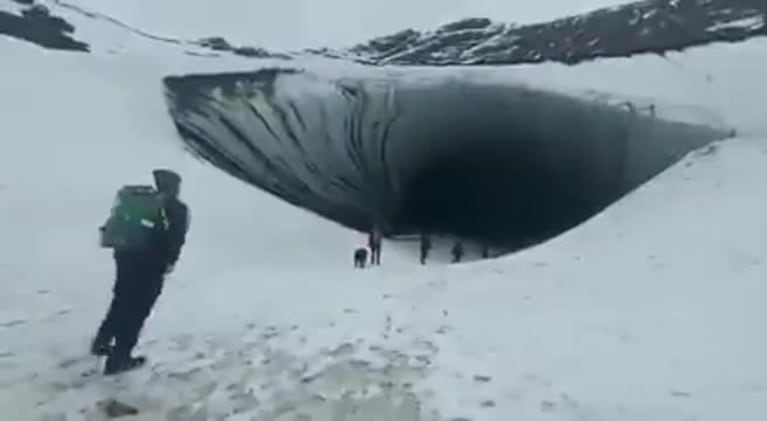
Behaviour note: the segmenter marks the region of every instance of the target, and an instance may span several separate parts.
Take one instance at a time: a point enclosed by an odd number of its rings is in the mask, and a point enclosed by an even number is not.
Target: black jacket
[[[181,250],[185,243],[187,231],[188,231],[190,218],[187,206],[177,198],[172,197],[165,200],[165,211],[168,222],[168,226],[161,238],[160,247],[158,251],[161,255],[164,263],[167,265],[175,265],[179,258]]]

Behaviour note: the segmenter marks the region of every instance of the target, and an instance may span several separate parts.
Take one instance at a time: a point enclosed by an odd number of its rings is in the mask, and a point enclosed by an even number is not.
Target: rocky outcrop
[[[625,57],[645,53],[661,54],[716,42],[737,42],[756,36],[767,35],[767,0],[651,0],[637,2],[539,24],[520,26],[495,22],[481,18],[467,19],[443,26],[432,32],[404,31],[389,36],[381,37],[350,49],[361,59],[372,64],[422,65],[489,65],[552,62],[574,64],[602,57]]]
[[[36,44],[48,49],[65,50],[84,52],[89,52],[88,44],[73,38],[75,27],[63,19],[51,13],[48,8],[28,0],[13,0],[19,4],[25,6],[18,15],[0,10],[0,35],[9,36]]]

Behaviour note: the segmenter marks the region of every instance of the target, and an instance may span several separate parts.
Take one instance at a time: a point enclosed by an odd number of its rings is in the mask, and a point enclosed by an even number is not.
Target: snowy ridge
[[[59,0],[41,0],[60,10],[62,14],[70,16],[80,15],[91,19],[95,22],[103,22],[102,25],[114,25],[118,28],[145,39],[183,47],[185,53],[193,55],[204,55],[216,57],[222,52],[231,53],[238,56],[254,58],[270,58],[291,59],[288,55],[283,54],[271,53],[261,48],[233,46],[221,37],[208,37],[197,40],[186,40],[170,37],[158,36],[136,28],[102,13],[92,12],[75,4]],[[98,43],[100,37],[104,37],[105,32],[96,30],[93,37],[87,37]],[[108,41],[114,41],[114,37],[110,36]],[[86,27],[93,24],[86,23]]]
[[[457,65],[537,63],[551,61],[574,64],[600,57],[625,57],[649,52],[660,54],[721,41],[734,42],[767,33],[764,21],[767,11],[767,3],[746,0],[657,0],[637,2],[535,25],[519,26],[495,23],[488,19],[480,18],[468,19],[446,25],[432,32],[405,31],[386,37],[378,38],[351,50],[376,64]]]
[[[553,62],[575,64],[603,57],[626,57],[647,53],[664,54],[716,42],[736,42],[767,34],[765,20],[767,5],[755,0],[664,0],[642,1],[606,8],[589,13],[537,24],[519,26],[512,23],[499,23],[487,18],[470,18],[447,24],[433,31],[421,32],[410,29],[388,36],[380,37],[348,49],[316,48],[284,53],[271,52],[256,46],[235,46],[222,37],[216,36],[193,40],[183,40],[153,35],[110,17],[61,0],[38,0],[36,4],[45,5],[56,13],[79,22],[75,27],[113,26],[112,30],[97,30],[75,43],[64,44],[44,41],[45,47],[84,50],[83,44],[103,44],[102,49],[116,52],[115,39],[121,39],[121,45],[132,36],[162,44],[171,44],[191,55],[218,56],[223,53],[253,58],[275,58],[288,60],[294,57],[312,55],[379,65],[490,65]],[[13,15],[3,13],[4,21],[0,21],[0,32],[36,42],[56,35],[57,27],[39,25],[23,31],[8,21]],[[23,34],[29,31],[40,32],[31,39]]]
[[[0,12],[0,33],[33,42],[47,48],[104,53],[118,53],[149,49],[169,53],[184,54],[194,56],[219,57],[222,53],[251,58],[273,58],[287,60],[291,57],[286,54],[272,53],[260,48],[241,46],[234,46],[219,37],[208,37],[195,40],[189,40],[157,35],[142,30],[102,13],[91,11],[75,4],[59,0],[36,0],[32,1],[3,0],[16,5],[15,13]],[[67,42],[60,41],[63,37]]]

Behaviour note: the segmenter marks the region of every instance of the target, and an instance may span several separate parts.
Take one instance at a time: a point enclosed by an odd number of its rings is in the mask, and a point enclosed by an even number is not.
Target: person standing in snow
[[[374,225],[368,235],[368,245],[370,249],[371,255],[371,265],[376,265],[380,266],[381,256],[381,251],[383,235],[381,230],[378,225]]]
[[[431,251],[432,245],[431,236],[423,231],[420,236],[420,263],[425,266],[428,256],[430,249]]]
[[[453,261],[453,263],[457,263],[461,262],[464,253],[464,249],[463,245],[461,241],[456,241],[452,249]]]
[[[107,357],[103,374],[110,375],[126,371],[142,366],[146,361],[146,357],[141,356],[135,357],[131,355],[143,326],[163,288],[165,275],[173,271],[185,241],[189,223],[189,214],[187,206],[178,198],[180,190],[181,177],[171,170],[154,170],[153,174],[156,187],[154,193],[163,218],[162,223],[143,225],[150,227],[144,243],[139,247],[118,246],[119,241],[102,246],[114,248],[113,256],[116,263],[116,280],[114,284],[112,301],[91,345],[91,354]],[[102,229],[102,242],[105,230],[109,230],[110,219]],[[147,220],[141,219],[142,225]]]
[[[481,242],[481,248],[480,252],[483,259],[488,259],[490,255],[490,247],[488,243],[487,242],[483,242],[482,244]]]

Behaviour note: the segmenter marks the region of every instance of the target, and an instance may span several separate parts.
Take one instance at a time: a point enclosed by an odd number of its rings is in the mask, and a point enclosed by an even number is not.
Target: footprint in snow
[[[8,328],[20,325],[27,323],[27,320],[17,319],[16,320],[12,320],[7,322],[0,323],[0,328]]]
[[[49,320],[52,319],[70,314],[73,311],[69,309],[63,309],[54,313],[50,316],[48,318]]]
[[[88,354],[83,354],[85,355],[66,358],[59,362],[55,367],[62,369],[68,369],[74,366],[81,364],[85,364],[89,365],[96,361],[92,356]]]
[[[691,394],[689,392],[678,390],[673,390],[669,392],[672,397],[681,398],[687,398],[691,397]]]
[[[182,335],[172,339],[175,345],[172,350],[181,351],[186,351],[190,349],[193,341],[193,335]]]
[[[542,412],[551,412],[555,411],[557,407],[556,403],[552,401],[544,400],[545,401],[541,401],[540,408]]]
[[[355,345],[347,342],[345,342],[334,349],[327,352],[327,355],[334,357],[338,357],[353,354],[356,350]]]
[[[475,382],[483,383],[487,383],[491,381],[492,379],[492,377],[491,376],[483,375],[474,375],[473,379],[474,379]]]

